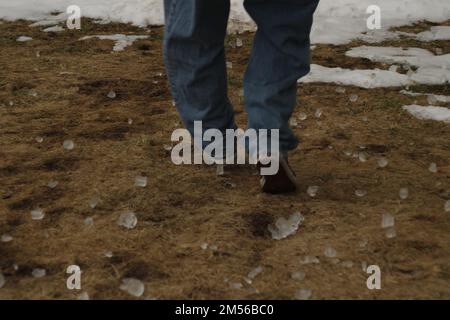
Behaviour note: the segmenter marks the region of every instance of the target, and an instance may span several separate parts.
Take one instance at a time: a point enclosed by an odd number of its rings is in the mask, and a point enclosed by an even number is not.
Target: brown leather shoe
[[[279,169],[276,175],[261,175],[261,179],[260,181],[263,192],[272,194],[276,194],[294,192],[297,188],[297,180],[295,174],[289,165],[286,157],[280,155],[279,162]],[[267,165],[258,164],[258,169]]]

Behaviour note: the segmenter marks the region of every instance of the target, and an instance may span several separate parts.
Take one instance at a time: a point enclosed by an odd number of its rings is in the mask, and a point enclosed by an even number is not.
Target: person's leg
[[[234,117],[234,112],[229,101],[227,93],[227,81],[224,42],[230,7],[230,0],[164,0],[165,14],[164,58],[174,100],[186,128],[193,134],[194,121],[203,121],[203,130],[211,128],[219,129],[223,132],[227,129],[235,128]]]
[[[260,129],[279,129],[280,143],[280,152],[284,154],[298,146],[298,141],[289,126],[289,120],[296,103],[297,80],[308,73],[310,69],[310,34],[313,18],[313,14],[320,0],[245,0],[244,5],[247,11],[256,23],[258,28],[255,36],[252,54],[244,79],[244,90],[246,107],[249,119],[248,124],[249,128]]]

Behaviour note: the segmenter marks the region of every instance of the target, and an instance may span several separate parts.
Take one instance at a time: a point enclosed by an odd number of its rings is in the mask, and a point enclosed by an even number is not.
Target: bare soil
[[[75,299],[81,292],[66,289],[66,267],[75,263],[82,268],[82,288],[94,299],[128,299],[133,297],[119,289],[121,280],[130,276],[146,283],[145,299],[292,299],[299,288],[310,288],[314,299],[450,299],[450,219],[443,206],[450,197],[450,125],[440,122],[417,120],[401,109],[402,104],[427,104],[426,98],[401,95],[398,88],[368,90],[350,87],[340,94],[335,85],[311,84],[299,86],[296,114],[303,112],[309,116],[295,130],[303,143],[289,158],[300,182],[300,190],[293,195],[275,196],[261,194],[254,168],[245,166],[232,170],[224,177],[217,177],[213,166],[175,166],[163,145],[169,144],[172,131],[181,125],[169,93],[161,52],[162,28],[141,29],[125,24],[98,25],[83,19],[83,30],[44,34],[39,28],[30,28],[28,21],[0,23],[0,234],[10,234],[14,240],[0,243],[0,270],[7,280],[0,292],[1,299]],[[228,60],[234,64],[229,71],[230,97],[235,107],[238,124],[245,128],[246,117],[240,92],[242,77],[251,47],[252,33],[239,35],[244,41],[243,48],[231,48],[234,36],[227,38]],[[343,53],[357,42],[344,46],[319,45],[313,53],[313,63],[353,68],[385,67],[363,59],[347,58]],[[276,219],[288,216],[299,210],[306,218],[295,235],[280,241],[271,238],[268,228]],[[98,40],[78,41],[84,35],[113,33],[148,34],[151,38],[135,42],[123,52],[111,53],[113,42]],[[382,273],[382,290],[367,290],[363,263],[380,266]],[[125,210],[133,210],[138,218],[137,228],[129,231],[117,225],[118,216]],[[395,216],[397,237],[388,240],[381,226],[382,214],[387,212]],[[439,46],[448,54],[449,42],[421,43],[408,38],[384,45],[424,47]],[[409,90],[450,95],[450,86],[412,86]],[[258,265],[264,269],[250,285],[242,279]],[[45,209],[44,220],[32,220],[29,211],[37,207]],[[320,264],[302,265],[299,261],[306,255],[318,256]],[[345,155],[346,150],[366,153],[366,163]],[[148,187],[134,187],[136,175],[148,176]],[[337,249],[337,260],[323,257],[327,245]],[[310,198],[305,191],[314,184],[320,187],[317,197]],[[46,277],[34,278],[31,273],[37,267],[47,269]],[[400,201],[399,188],[409,187],[410,198]],[[75,148],[69,152],[62,147],[65,139],[74,140]],[[379,157],[386,157],[390,164],[384,169],[376,167]],[[292,280],[291,273],[298,271],[306,273],[305,280]],[[20,43],[15,40],[20,35],[32,36],[34,41]],[[427,169],[432,161],[438,165],[438,173],[431,173]],[[53,190],[46,186],[51,179],[60,182]],[[95,196],[101,201],[93,210],[89,204]],[[355,190],[367,190],[366,197],[356,197]],[[106,96],[111,89],[118,95],[114,100]],[[93,226],[86,226],[84,220],[93,217]],[[319,107],[323,114],[319,119],[313,116]],[[348,99],[353,93],[359,96],[355,103]],[[229,283],[242,283],[240,290]],[[112,258],[104,256],[107,251],[113,252]],[[209,245],[205,251],[201,246],[204,242]]]

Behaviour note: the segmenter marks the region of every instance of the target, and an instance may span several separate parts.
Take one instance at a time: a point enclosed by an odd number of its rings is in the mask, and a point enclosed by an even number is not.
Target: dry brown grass
[[[253,168],[240,168],[223,177],[216,177],[214,168],[202,166],[174,166],[162,145],[169,143],[171,131],[180,124],[176,110],[172,106],[161,56],[162,28],[150,28],[150,39],[137,42],[122,53],[111,53],[112,41],[77,41],[83,34],[124,33],[146,34],[146,30],[119,24],[103,26],[85,22],[83,31],[48,34],[28,27],[28,21],[0,23],[0,234],[12,234],[14,241],[0,244],[0,269],[8,281],[0,291],[0,299],[72,299],[79,293],[66,290],[66,267],[77,263],[83,271],[82,286],[93,299],[131,298],[118,288],[122,277],[140,278],[146,285],[145,297],[159,298],[217,299],[244,298],[291,299],[298,288],[311,288],[316,299],[345,298],[439,298],[450,298],[450,227],[448,213],[444,213],[444,202],[450,198],[450,126],[444,123],[416,120],[400,109],[403,104],[426,103],[425,99],[399,95],[399,88],[368,90],[348,87],[346,93],[337,93],[334,85],[313,84],[300,86],[297,112],[304,111],[309,117],[296,130],[302,141],[301,147],[292,154],[291,162],[300,179],[301,189],[297,194],[282,196],[261,195]],[[236,108],[238,124],[245,126],[246,118],[240,95],[241,81],[251,42],[251,34],[245,34],[243,48],[227,50],[234,67],[230,72],[230,96]],[[267,232],[268,224],[299,209],[307,218],[296,235],[281,241],[272,240]],[[313,62],[339,66],[374,67],[371,62],[343,57],[347,47],[320,46],[314,51]],[[363,261],[381,266],[383,286],[381,291],[368,291],[361,265]],[[380,226],[381,214],[386,211],[396,215],[396,239],[386,239]],[[139,221],[135,230],[126,230],[116,224],[118,216],[125,209],[136,211]],[[322,255],[326,245],[336,247],[340,261],[353,261],[352,269],[333,263]],[[242,280],[258,264],[265,269],[253,282],[258,294]],[[359,151],[362,145],[370,159],[364,163],[343,155],[344,150]],[[319,256],[320,265],[300,266],[299,259],[306,254]],[[411,89],[450,95],[449,86],[429,87],[424,86]],[[45,209],[46,217],[41,221],[32,221],[29,212],[38,205]],[[147,188],[134,188],[134,177],[139,174],[150,177]],[[311,185],[321,186],[318,197],[311,200],[304,191]],[[46,268],[47,276],[38,280],[30,275],[34,267]],[[407,186],[411,194],[409,199],[400,202],[397,190]],[[391,161],[386,169],[377,169],[376,160],[384,155]],[[302,270],[307,274],[304,281],[291,280],[289,273]],[[65,139],[73,139],[77,147],[70,152],[61,148]],[[88,207],[92,196],[100,196],[101,202],[95,210]],[[27,43],[18,43],[14,40],[23,33],[35,39]],[[224,279],[245,284],[241,290],[232,289]],[[431,162],[438,163],[439,173],[431,174],[427,169]],[[359,198],[353,194],[356,189],[367,189],[367,197]],[[201,250],[200,245],[205,242],[217,246],[217,250]],[[49,180],[60,181],[53,191],[46,187]],[[84,226],[85,217],[94,217],[94,226]],[[118,93],[113,101],[105,96],[112,89]],[[314,118],[317,107],[325,113],[319,120]],[[351,93],[360,97],[354,104],[348,101]],[[105,258],[104,251],[113,251],[114,257]],[[35,141],[36,135],[44,137],[42,144]]]

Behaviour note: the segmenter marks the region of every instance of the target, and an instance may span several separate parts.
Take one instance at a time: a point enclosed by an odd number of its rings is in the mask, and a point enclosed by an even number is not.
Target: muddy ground
[[[6,278],[0,299],[75,299],[81,292],[66,289],[66,268],[74,263],[82,269],[82,289],[93,299],[128,299],[133,297],[119,289],[122,278],[133,277],[144,282],[146,289],[142,299],[293,299],[298,289],[311,289],[313,299],[450,299],[450,219],[443,206],[450,197],[450,125],[440,122],[416,120],[400,108],[406,104],[427,104],[427,98],[401,95],[398,88],[368,90],[351,87],[336,91],[337,85],[311,84],[299,86],[296,116],[302,111],[309,116],[294,129],[303,143],[289,158],[301,185],[299,193],[283,196],[260,195],[258,178],[251,167],[237,168],[223,177],[216,176],[214,166],[174,166],[165,148],[174,129],[181,125],[171,99],[161,56],[162,28],[142,29],[122,24],[99,25],[83,19],[83,30],[44,34],[40,28],[30,28],[27,21],[0,23],[0,235],[10,235],[14,240],[0,243],[0,270]],[[245,128],[246,117],[240,92],[243,71],[250,51],[252,33],[238,36],[244,40],[244,47],[233,49],[234,35],[227,39],[228,60],[234,64],[229,70],[230,96],[235,107],[238,124]],[[313,54],[313,62],[324,65],[359,68],[389,67],[366,60],[344,57],[345,50],[362,42],[355,42],[345,46],[318,45]],[[295,235],[281,241],[273,240],[267,229],[275,220],[297,211],[305,215],[305,220]],[[113,41],[96,40],[78,41],[84,35],[113,33],[148,34],[150,39],[137,41],[123,52],[111,53]],[[371,291],[366,288],[367,274],[361,269],[364,264],[381,266],[383,289]],[[384,45],[413,46],[450,53],[449,42],[422,43],[409,39],[401,39]],[[118,216],[126,210],[133,210],[139,219],[136,229],[128,230],[117,225]],[[396,237],[388,239],[380,225],[383,212],[395,215]],[[412,91],[450,95],[450,85],[410,87]],[[243,278],[258,265],[264,270],[249,285]],[[29,212],[39,206],[46,212],[43,220],[32,220]],[[148,185],[144,188],[134,187],[134,180],[137,175],[148,176]],[[306,255],[318,256],[320,264],[303,265],[299,262]],[[433,24],[422,22],[405,30],[415,32],[425,30]],[[317,197],[311,199],[305,191],[314,184],[320,187]],[[337,260],[324,257],[326,246],[336,248]],[[34,268],[46,268],[46,276],[38,279],[31,275]],[[345,154],[364,152],[368,159],[365,163]],[[410,196],[405,200],[399,199],[399,188],[409,188]],[[75,148],[70,151],[63,149],[63,140],[74,140]],[[292,280],[291,274],[298,271],[306,273],[303,280]],[[32,36],[34,41],[22,43],[15,41],[21,35]],[[376,167],[381,156],[390,160],[386,168]],[[427,169],[432,162],[437,163],[438,173],[432,173]],[[366,190],[367,196],[357,197],[354,190]],[[90,207],[91,199],[101,199],[94,209]],[[324,112],[320,119],[314,116],[318,107]],[[116,91],[116,99],[106,97],[110,90]],[[58,181],[56,188],[48,188],[49,181]],[[359,96],[357,102],[350,102],[349,95]],[[84,224],[89,216],[94,220],[91,226]]]

